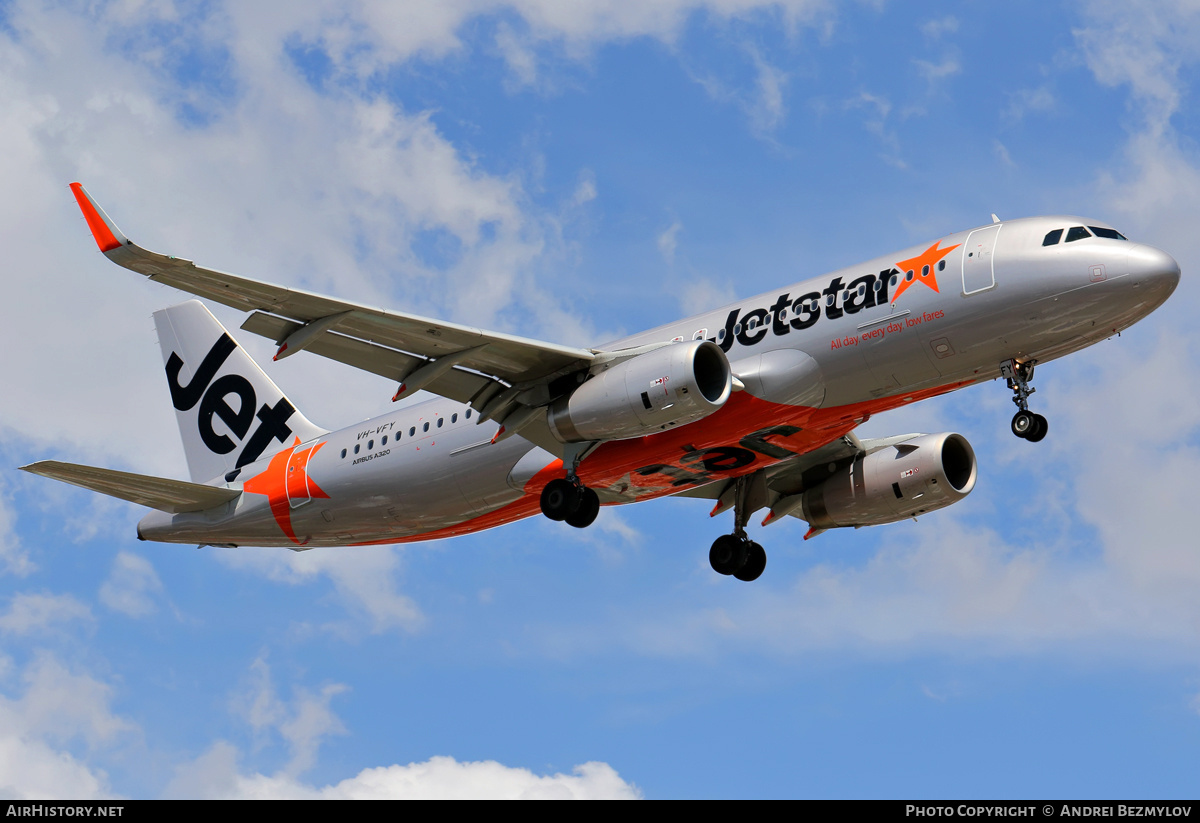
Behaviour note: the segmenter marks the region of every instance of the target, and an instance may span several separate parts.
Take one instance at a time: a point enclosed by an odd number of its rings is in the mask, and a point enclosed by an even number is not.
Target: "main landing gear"
[[[709,553],[710,564],[715,571],[723,575],[730,575],[740,580],[749,582],[758,578],[765,569],[767,559],[765,551],[761,545],[749,539],[743,529],[735,533],[721,536],[713,543]]]
[[[588,452],[595,447],[595,443],[569,444],[564,450],[564,463],[568,466],[567,477],[555,479],[548,482],[541,493],[540,506],[543,514],[551,520],[559,522],[564,521],[575,528],[586,528],[594,522],[599,512],[600,504],[597,492],[586,487],[579,479],[577,473],[579,465]]]
[[[564,521],[575,528],[585,528],[594,522],[598,514],[600,505],[598,496],[595,491],[584,486],[577,480],[557,478],[547,483],[542,492],[540,500],[541,510],[546,517],[555,521]]]
[[[749,539],[744,528],[752,512],[761,508],[766,498],[765,477],[761,471],[748,476],[736,478],[734,482],[735,533],[718,537],[711,546],[709,554],[710,565],[717,573],[748,582],[757,579],[764,571],[767,561],[766,553],[761,545]]]
[[[1014,360],[1008,360],[1001,364],[1001,376],[1005,377],[1009,388],[1014,392],[1013,402],[1017,405],[1019,410],[1014,416],[1011,423],[1011,429],[1014,435],[1032,442],[1039,442],[1046,436],[1048,429],[1048,422],[1044,416],[1031,412],[1028,408],[1028,399],[1036,390],[1029,385],[1033,378],[1035,361],[1020,363]]]

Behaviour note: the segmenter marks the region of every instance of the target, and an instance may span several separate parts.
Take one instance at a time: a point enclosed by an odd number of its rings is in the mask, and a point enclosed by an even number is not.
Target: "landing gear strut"
[[[765,569],[767,559],[765,551],[761,545],[749,539],[744,528],[751,513],[761,507],[762,500],[765,496],[765,479],[759,473],[735,479],[734,499],[735,519],[735,533],[720,536],[713,543],[709,553],[710,564],[716,572],[749,582],[758,578]]]
[[[1028,407],[1028,397],[1037,390],[1029,385],[1033,378],[1035,361],[1021,363],[1014,360],[1008,360],[1001,364],[1001,376],[1005,377],[1009,388],[1014,392],[1013,402],[1017,405],[1019,410],[1014,416],[1011,423],[1011,430],[1015,436],[1037,443],[1046,436],[1048,429],[1048,422],[1044,416],[1031,412]]]

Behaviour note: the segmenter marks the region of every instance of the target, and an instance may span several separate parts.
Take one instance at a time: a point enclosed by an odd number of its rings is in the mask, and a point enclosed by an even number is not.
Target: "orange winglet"
[[[70,186],[92,234],[101,252],[106,252],[121,246],[122,242],[118,239],[109,225],[106,217],[92,201],[80,183],[74,181]]]

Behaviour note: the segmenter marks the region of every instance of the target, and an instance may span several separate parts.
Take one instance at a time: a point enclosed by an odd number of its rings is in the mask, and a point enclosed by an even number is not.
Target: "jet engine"
[[[803,492],[802,503],[804,517],[814,528],[857,527],[890,523],[945,507],[966,497],[973,490],[977,475],[977,462],[972,448],[964,436],[954,433],[920,435],[857,458],[839,469],[819,484]]]
[[[563,442],[627,439],[651,434],[698,420],[720,409],[732,392],[732,373],[724,352],[714,343],[702,340],[668,345],[622,361],[593,376],[567,396],[552,402],[547,419],[555,436]]]

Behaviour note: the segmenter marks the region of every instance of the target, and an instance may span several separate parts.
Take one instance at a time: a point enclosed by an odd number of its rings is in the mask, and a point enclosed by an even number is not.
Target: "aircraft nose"
[[[1132,247],[1127,255],[1130,274],[1153,286],[1166,288],[1168,293],[1173,292],[1180,280],[1181,274],[1180,266],[1172,256],[1163,251],[1153,247],[1139,244]]]

